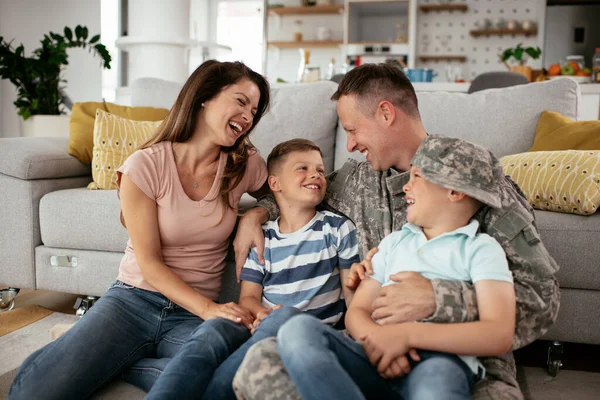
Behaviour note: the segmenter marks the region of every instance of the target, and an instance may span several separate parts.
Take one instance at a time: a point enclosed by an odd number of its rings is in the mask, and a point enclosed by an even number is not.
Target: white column
[[[128,7],[128,36],[117,39],[117,46],[129,53],[128,71],[129,83],[141,77],[153,77],[178,82],[184,82],[189,75],[188,64],[188,51],[190,45],[189,26],[190,0],[129,0]]]

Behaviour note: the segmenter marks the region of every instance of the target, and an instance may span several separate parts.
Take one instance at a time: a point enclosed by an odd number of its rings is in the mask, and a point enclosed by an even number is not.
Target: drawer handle
[[[51,256],[51,265],[57,267],[77,267],[78,263],[77,257],[73,256]]]

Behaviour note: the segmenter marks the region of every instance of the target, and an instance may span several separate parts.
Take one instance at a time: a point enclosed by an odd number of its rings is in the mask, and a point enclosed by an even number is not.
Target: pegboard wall
[[[506,70],[505,66],[500,61],[498,55],[505,49],[521,43],[525,46],[538,46],[540,42],[539,37],[543,35],[545,4],[540,4],[540,0],[418,0],[418,5],[451,4],[463,4],[468,6],[467,12],[443,10],[424,12],[418,7],[417,14],[416,62],[416,67],[433,69],[438,75],[433,81],[440,82],[447,82],[446,66],[460,67],[463,80],[470,81],[476,76],[484,72]],[[491,24],[490,28],[505,27],[507,23],[515,21],[520,25],[527,20],[536,23],[538,34],[530,36],[507,34],[500,36],[495,35],[474,37],[469,32]],[[420,56],[442,56],[465,56],[467,61],[430,60],[421,62]],[[528,63],[536,69],[541,65],[541,61]]]

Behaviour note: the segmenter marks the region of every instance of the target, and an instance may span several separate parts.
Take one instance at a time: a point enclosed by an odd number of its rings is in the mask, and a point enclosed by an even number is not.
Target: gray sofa
[[[90,168],[67,154],[67,138],[5,138],[0,140],[0,282],[14,287],[45,289],[62,292],[101,296],[115,278],[127,239],[127,231],[119,224],[119,204],[115,191],[91,191],[84,188],[91,180]],[[431,133],[461,137],[492,149],[497,156],[525,152],[531,146],[540,114],[545,110],[553,110],[573,119],[578,118],[581,99],[578,85],[569,78],[467,94],[435,92],[417,92],[424,126]],[[600,212],[590,217],[539,211],[536,216],[543,240],[552,255],[561,267],[558,276],[562,289],[562,298],[558,321],[545,338],[578,343],[600,344],[600,279],[598,235],[600,231]],[[316,142],[323,150],[326,169],[330,171],[341,166],[348,157],[362,157],[347,152],[345,133],[338,124],[335,103],[328,99],[337,87],[332,81],[312,84],[273,86],[272,91],[272,106],[251,137],[265,158],[275,143],[295,137],[308,138]],[[141,106],[170,107],[180,88],[179,84],[152,79],[141,79],[132,84],[132,104]],[[236,299],[237,287],[233,278],[233,258],[230,253],[222,298]],[[251,207],[251,202],[244,198],[244,207]]]

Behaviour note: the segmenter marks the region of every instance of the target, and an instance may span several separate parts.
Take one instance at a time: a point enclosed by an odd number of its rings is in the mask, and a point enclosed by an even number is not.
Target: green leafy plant
[[[104,45],[100,43],[100,35],[96,35],[88,39],[88,27],[77,25],[74,30],[68,27],[64,27],[64,36],[50,31],[41,41],[42,47],[34,50],[31,57],[24,57],[25,50],[22,44],[13,49],[12,42],[7,42],[0,35],[0,78],[7,79],[17,87],[17,100],[13,103],[18,109],[18,114],[25,120],[34,115],[62,115],[61,107],[64,103],[66,98],[63,91],[66,80],[61,78],[62,67],[69,64],[67,50],[71,48],[81,48],[88,49],[90,53],[101,58],[101,63],[104,68],[110,69],[111,56]]]
[[[518,43],[516,47],[512,48],[508,48],[504,50],[500,57],[502,62],[506,62],[512,58],[517,61],[519,65],[525,65],[529,57],[534,60],[539,58],[542,52],[539,47],[529,47],[523,48],[522,43]]]

